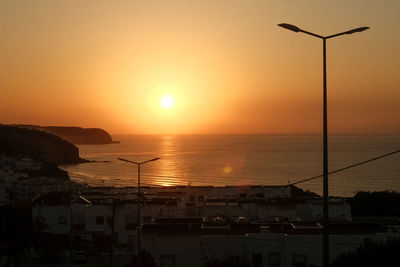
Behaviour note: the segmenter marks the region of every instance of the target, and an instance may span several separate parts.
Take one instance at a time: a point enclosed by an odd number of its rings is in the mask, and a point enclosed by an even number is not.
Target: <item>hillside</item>
[[[113,143],[112,139],[109,133],[102,129],[96,128],[87,128],[63,126],[49,126],[27,125],[14,125],[22,128],[35,129],[39,130],[56,135],[69,142],[75,144],[108,144]]]
[[[41,162],[59,164],[67,164],[78,163],[83,161],[79,156],[79,149],[74,145],[64,140],[57,136],[41,131],[33,129],[24,128],[9,126],[0,126],[0,154],[7,156],[22,158],[25,157],[34,159]]]

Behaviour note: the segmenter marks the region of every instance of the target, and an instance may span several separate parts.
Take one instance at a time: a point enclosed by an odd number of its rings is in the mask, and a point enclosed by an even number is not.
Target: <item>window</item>
[[[295,267],[307,267],[307,256],[305,255],[293,255],[292,258],[292,264],[293,262],[292,266]]]
[[[241,263],[240,256],[234,255],[236,256],[233,256],[230,258],[232,266],[234,263],[235,265],[239,265]]]
[[[112,241],[114,244],[118,243],[119,237],[118,233],[114,233],[112,237]]]
[[[280,253],[269,253],[269,265],[267,266],[274,267],[280,267],[281,265],[281,257]]]
[[[65,216],[59,216],[59,224],[65,225],[67,222],[67,217]]]
[[[158,216],[161,217],[163,216],[163,210],[161,207],[159,210]]]
[[[143,216],[143,223],[150,223],[152,218],[151,216]]]
[[[175,255],[161,255],[160,262],[160,267],[175,267]]]
[[[104,217],[102,216],[96,216],[96,225],[104,225]]]
[[[107,226],[108,225],[110,225],[111,227],[112,223],[112,217],[111,216],[107,216],[106,219]]]
[[[188,208],[187,206],[186,214],[187,212],[187,216],[196,216],[197,214],[196,215],[196,211],[195,207],[193,207],[189,206]]]
[[[125,228],[126,231],[136,231],[137,229],[137,223],[126,223]]]
[[[128,241],[127,245],[128,247],[127,251],[132,253],[136,252],[135,248],[136,242],[136,235],[130,234],[128,236]]]
[[[75,231],[81,232],[86,230],[86,226],[85,223],[76,223],[78,224],[73,224],[72,226],[72,230]]]
[[[125,221],[128,223],[136,223],[137,221],[137,216],[133,214],[129,214],[125,215]]]
[[[252,256],[252,261],[253,267],[261,267],[263,266],[262,255],[261,253],[254,253]]]

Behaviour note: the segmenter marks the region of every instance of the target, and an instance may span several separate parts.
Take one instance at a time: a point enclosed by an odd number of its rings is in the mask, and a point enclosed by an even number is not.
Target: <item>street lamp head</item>
[[[137,164],[135,165],[140,165],[150,162],[155,161],[161,159],[158,157],[156,158],[155,158],[141,162],[136,162],[121,158],[118,158],[118,160],[130,163]]]
[[[284,23],[279,24],[277,25],[279,26],[289,30],[296,32],[300,32],[302,30],[296,26],[290,24]]]
[[[361,32],[366,30],[370,28],[371,27],[361,27],[357,28],[347,31],[346,34],[352,34],[357,32]]]

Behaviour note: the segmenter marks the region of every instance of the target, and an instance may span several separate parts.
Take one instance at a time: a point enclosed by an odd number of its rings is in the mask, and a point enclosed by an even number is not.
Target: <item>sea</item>
[[[322,135],[255,135],[129,135],[113,136],[113,139],[121,142],[104,145],[79,145],[80,157],[97,162],[59,166],[68,172],[72,180],[94,186],[113,186],[117,187],[138,186],[138,165],[117,160],[121,158],[140,163],[157,157],[161,159],[142,164],[140,168],[142,186],[173,186],[177,185],[196,186],[220,186],[235,185],[239,186],[260,185],[286,185],[323,174]],[[329,194],[335,196],[352,196],[359,191],[374,191],[391,190],[400,191],[400,152],[329,175]],[[330,135],[328,141],[329,171],[333,171],[400,150],[400,135]],[[322,178],[319,177],[296,185],[300,188],[322,194]]]

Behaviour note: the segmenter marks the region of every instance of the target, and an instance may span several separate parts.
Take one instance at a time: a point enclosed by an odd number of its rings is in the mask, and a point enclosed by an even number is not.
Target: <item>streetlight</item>
[[[138,179],[137,196],[138,194],[137,201],[137,261],[138,265],[136,266],[140,267],[140,257],[141,241],[140,239],[141,235],[141,214],[140,209],[141,211],[140,204],[141,200],[140,189],[140,166],[146,163],[147,163],[161,159],[157,157],[152,159],[141,162],[136,162],[121,158],[118,158],[118,160],[130,163],[137,165],[138,169]]]
[[[326,69],[326,40],[328,39],[346,34],[351,34],[364,31],[370,28],[368,27],[361,27],[335,34],[327,36],[323,36],[313,33],[304,30],[296,26],[286,23],[282,23],[277,25],[288,30],[295,32],[300,32],[319,38],[323,40],[323,227],[323,267],[329,267],[329,231],[328,227],[329,223],[328,202],[329,201],[328,194],[328,150],[327,127],[327,92]]]

